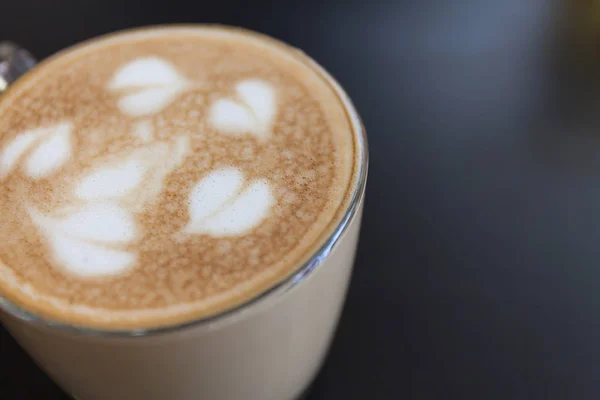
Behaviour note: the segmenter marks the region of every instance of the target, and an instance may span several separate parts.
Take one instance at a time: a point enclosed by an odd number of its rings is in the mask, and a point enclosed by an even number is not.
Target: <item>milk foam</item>
[[[136,228],[132,216],[124,209],[114,204],[109,203],[103,204],[97,203],[88,205],[63,219],[56,219],[47,216],[32,208],[28,209],[32,219],[49,242],[53,257],[60,265],[73,273],[86,277],[102,276],[119,273],[132,265],[136,257],[135,253],[116,250],[110,246],[126,243],[135,239],[136,235]]]
[[[116,41],[64,62],[73,68],[47,66],[36,73],[50,75],[33,85],[22,84],[28,90],[9,92],[0,101],[0,142],[0,183],[10,188],[0,198],[0,226],[0,231],[15,231],[14,241],[0,241],[0,290],[21,287],[5,280],[26,275],[31,283],[18,294],[43,299],[46,306],[65,304],[58,313],[104,313],[103,321],[118,315],[129,315],[125,320],[134,323],[140,315],[170,315],[168,310],[205,313],[210,307],[223,308],[228,298],[249,296],[272,280],[284,275],[322,238],[345,199],[353,162],[353,141],[343,107],[317,74],[291,56],[251,38],[241,46],[228,38],[167,35],[148,40]],[[40,109],[21,105],[21,99],[46,97],[49,107]],[[232,42],[238,50],[231,52]]]
[[[5,176],[12,170],[23,155],[39,138],[38,132],[33,131],[24,132],[15,138],[12,142],[7,145],[0,156],[0,176]]]
[[[47,176],[55,172],[66,163],[71,155],[71,136],[73,128],[72,124],[68,123],[60,123],[52,127],[35,129],[26,131],[17,136],[13,141],[6,146],[0,155],[0,178],[10,173],[19,161],[24,161],[24,169],[27,175],[33,179],[39,179]],[[25,160],[21,158],[28,152],[30,152]]]
[[[125,247],[135,240],[137,228],[134,216],[136,212],[140,212],[159,195],[163,188],[165,179],[181,162],[189,151],[189,139],[179,138],[173,143],[158,142],[138,148],[119,156],[116,160],[102,160],[91,173],[83,176],[74,187],[72,199],[68,207],[77,211],[68,211],[67,216],[60,219],[40,213],[34,209],[30,209],[29,214],[34,222],[46,238],[56,261],[62,267],[75,274],[87,277],[101,276],[122,273],[134,265],[137,255],[135,251],[119,251],[110,246]],[[66,213],[58,209],[59,214]]]
[[[74,188],[69,206],[77,210],[61,220],[40,213],[32,208],[28,214],[46,238],[55,262],[72,273],[87,277],[103,276],[125,272],[134,265],[137,255],[135,251],[122,251],[114,249],[110,245],[125,246],[133,242],[137,228],[133,214],[145,211],[145,207],[160,195],[168,175],[174,171],[190,151],[188,137],[180,136],[167,142],[153,139],[154,126],[147,118],[132,125],[132,136],[137,136],[144,143],[138,147],[97,163],[92,171],[79,179]],[[267,179],[255,179],[247,183],[240,169],[226,168],[213,171],[194,185],[189,195],[188,206],[189,223],[181,232],[185,234],[202,234],[220,237],[243,235],[266,219],[275,201]],[[143,88],[136,93],[127,95],[119,100],[120,111],[136,118],[158,112],[175,99],[188,82],[168,62],[157,57],[134,60],[118,70],[107,87],[113,91],[122,89]],[[235,85],[239,101],[218,99],[211,109],[211,122],[226,133],[252,133],[266,140],[276,109],[274,90],[267,84],[259,80],[247,80]],[[72,123],[62,123],[53,127],[23,132],[6,148],[3,164],[6,171],[10,171],[21,155],[31,147],[35,147],[24,161],[24,169],[31,179],[38,179],[54,172],[72,157],[71,137],[73,128]]]
[[[247,133],[253,134],[265,140],[270,134],[271,124],[276,112],[276,101],[273,88],[267,83],[259,80],[248,80],[237,84],[236,89],[237,99],[221,99],[215,102],[212,107],[210,112],[210,116],[212,124],[224,133],[237,135]]]
[[[186,79],[179,74],[175,68],[163,59],[156,57],[147,57],[135,60],[122,67],[116,74],[108,86],[110,90],[117,92],[122,91],[130,93],[120,98],[118,105],[121,111],[133,117],[145,116],[159,112],[173,101],[188,85]]]
[[[257,225],[268,216],[269,210],[274,201],[268,182],[264,180],[256,180],[245,185],[245,180],[241,172],[236,169],[230,168],[215,171],[196,184],[190,193],[189,204],[190,221],[184,231],[187,233],[198,234],[204,233],[219,236],[239,235],[244,233]]]
[[[100,168],[84,178],[75,189],[75,193],[78,198],[85,201],[89,201],[109,199],[113,198],[117,199],[130,193],[139,185],[150,166],[143,162],[142,160],[133,158],[117,165]]]
[[[153,140],[154,134],[155,129],[151,122],[147,120],[144,120],[137,122],[133,129],[133,135],[139,139],[143,143],[147,143]]]

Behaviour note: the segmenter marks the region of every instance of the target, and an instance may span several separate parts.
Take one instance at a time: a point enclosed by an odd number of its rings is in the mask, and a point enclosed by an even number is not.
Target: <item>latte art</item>
[[[158,57],[150,57],[134,60],[120,69],[109,84],[109,89],[116,92],[121,92],[125,94],[118,100],[118,106],[122,112],[134,117],[148,115],[158,112],[174,100],[176,96],[188,86],[186,80],[168,63]]]
[[[148,203],[152,203],[162,191],[165,177],[183,161],[189,147],[189,141],[184,137],[179,137],[172,143],[161,142],[143,146],[125,155],[122,160],[112,163],[105,161],[88,175],[83,177],[76,185],[73,191],[76,199],[66,204],[66,208],[77,210],[58,220],[30,209],[29,213],[36,226],[47,239],[56,262],[71,272],[86,276],[100,276],[122,272],[127,268],[133,266],[137,257],[135,253],[117,250],[114,246],[123,248],[135,241],[137,230],[134,217],[134,212],[143,212]]]
[[[183,161],[190,151],[189,137],[183,136],[172,138],[168,142],[152,140],[152,121],[142,120],[132,130],[146,143],[138,148],[127,151],[115,160],[101,160],[92,172],[81,179],[72,190],[78,201],[74,201],[66,208],[80,207],[62,219],[55,219],[30,208],[29,214],[42,235],[46,237],[55,262],[73,273],[88,277],[116,274],[134,266],[137,259],[136,252],[121,250],[136,240],[135,212],[143,212],[146,204],[156,199],[162,190],[166,176]],[[244,181],[238,169],[224,169],[212,172],[195,186],[189,196],[189,223],[182,232],[190,234],[209,234],[213,236],[229,236],[243,234],[261,222],[268,214],[273,200],[268,182],[263,179],[254,181],[240,194]],[[117,103],[123,113],[132,117],[146,116],[157,113],[169,105],[190,83],[168,62],[157,57],[138,58],[118,70],[108,86],[109,90],[127,92]],[[69,159],[75,150],[69,141],[73,125],[68,121],[49,128],[40,128],[18,134],[13,143],[7,146],[0,160],[7,174],[13,167],[20,160],[30,178],[37,179],[50,175]],[[276,111],[273,90],[267,83],[259,80],[248,80],[235,85],[241,102],[224,99],[216,100],[210,111],[211,123],[229,134],[246,132],[266,136]],[[23,161],[21,157],[37,139],[40,143]]]
[[[189,209],[190,221],[184,231],[191,234],[198,233],[204,233],[216,236],[240,235],[248,231],[261,222],[268,214],[273,201],[269,185],[266,180],[256,180],[244,186],[244,178],[238,169],[223,169],[212,172],[195,186],[190,194],[189,203]]]
[[[34,129],[23,132],[10,143],[5,146],[0,157],[0,176],[3,176],[11,172],[22,159],[25,153],[29,153],[23,163],[23,167],[27,175],[33,179],[39,179],[52,173],[68,160],[71,152],[71,137],[73,126],[69,123],[61,123],[50,127]]]
[[[159,325],[216,312],[257,293],[292,271],[327,234],[347,199],[354,176],[353,138],[343,108],[325,81],[291,51],[256,36],[222,29],[178,29],[138,32],[101,40],[73,50],[43,65],[8,92],[0,101],[0,184],[6,188],[0,196],[0,253],[0,292],[31,309],[57,319],[96,326]]]
[[[229,99],[222,99],[215,102],[212,107],[210,113],[211,122],[215,127],[223,132],[230,134],[237,134],[250,133],[262,138],[266,137],[270,134],[271,124],[276,112],[275,100],[272,88],[267,83],[256,80],[247,80],[236,85],[237,100]]]

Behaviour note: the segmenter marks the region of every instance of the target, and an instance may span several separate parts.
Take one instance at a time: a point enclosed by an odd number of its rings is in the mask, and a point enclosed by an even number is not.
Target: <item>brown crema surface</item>
[[[0,150],[24,132],[64,122],[72,124],[74,153],[58,171],[36,181],[16,167],[0,181],[0,293],[18,306],[42,316],[67,323],[101,329],[149,328],[175,324],[205,317],[239,305],[265,291],[292,273],[322,245],[344,215],[356,182],[356,141],[342,101],[328,82],[302,54],[273,40],[245,31],[214,27],[176,27],[139,30],[110,35],[69,49],[38,66],[0,98]],[[137,253],[136,263],[121,274],[99,277],[85,277],[69,272],[54,261],[47,242],[27,211],[31,207],[53,214],[72,201],[75,182],[99,161],[147,145],[147,141],[170,141],[174,137],[185,137],[190,149],[180,163],[169,172],[159,193],[134,214],[138,235],[122,248]],[[232,167],[242,172],[247,182],[260,179],[269,184],[274,202],[267,216],[256,226],[240,235],[179,234],[191,218],[188,211],[189,196],[194,184],[215,170]],[[141,57],[157,57],[171,64],[191,84],[160,111],[146,116],[130,116],[118,109],[120,94],[106,87],[120,67]],[[276,112],[271,125],[271,135],[262,139],[250,134],[226,135],[209,122],[210,106],[220,99],[235,97],[235,84],[252,78],[268,83],[276,94]],[[135,133],[141,123],[152,130],[152,139],[142,138]]]

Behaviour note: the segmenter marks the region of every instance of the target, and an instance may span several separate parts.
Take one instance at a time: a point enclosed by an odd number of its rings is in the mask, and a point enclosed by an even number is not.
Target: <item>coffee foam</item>
[[[0,176],[4,176],[11,172],[26,151],[31,150],[31,154],[26,159],[23,166],[25,173],[31,178],[35,180],[39,179],[54,172],[69,160],[71,149],[71,138],[73,127],[71,123],[61,123],[48,128],[40,128],[26,131],[16,137],[9,143],[4,148],[0,156]]]
[[[107,329],[161,326],[213,314],[246,301],[290,274],[328,235],[348,203],[355,178],[356,155],[353,135],[342,104],[327,82],[295,51],[262,36],[230,29],[197,27],[142,30],[110,36],[69,50],[44,63],[8,91],[0,101],[0,183],[5,187],[0,200],[0,291],[11,300],[36,313],[70,323]]]
[[[246,185],[241,171],[235,168],[225,168],[212,172],[193,187],[188,200],[190,221],[183,231],[189,234],[208,234],[214,236],[234,236],[242,234],[250,230],[268,216],[270,208],[274,202],[268,182],[263,179],[257,179]]]
[[[236,91],[237,99],[223,99],[216,101],[210,109],[209,116],[211,123],[218,129],[224,133],[236,135],[247,133],[249,132],[263,139],[267,138],[270,133],[270,126],[275,115],[276,109],[274,90],[266,83],[259,80],[247,80],[236,84]]]

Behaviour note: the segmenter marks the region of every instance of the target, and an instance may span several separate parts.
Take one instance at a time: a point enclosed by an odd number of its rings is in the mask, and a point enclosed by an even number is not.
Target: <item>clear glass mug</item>
[[[298,54],[328,82],[344,104],[357,138],[357,148],[360,153],[359,176],[348,208],[334,231],[305,264],[299,266],[294,273],[266,292],[236,308],[211,317],[165,328],[129,331],[101,331],[66,325],[26,312],[0,295],[0,320],[36,363],[69,394],[80,400],[160,400],[165,399],[188,400],[292,400],[300,397],[318,371],[331,341],[345,298],[354,260],[359,233],[368,167],[367,138],[358,115],[349,98],[331,76],[307,56]],[[13,44],[2,43],[0,47],[0,92],[35,64],[33,57],[26,51]]]

